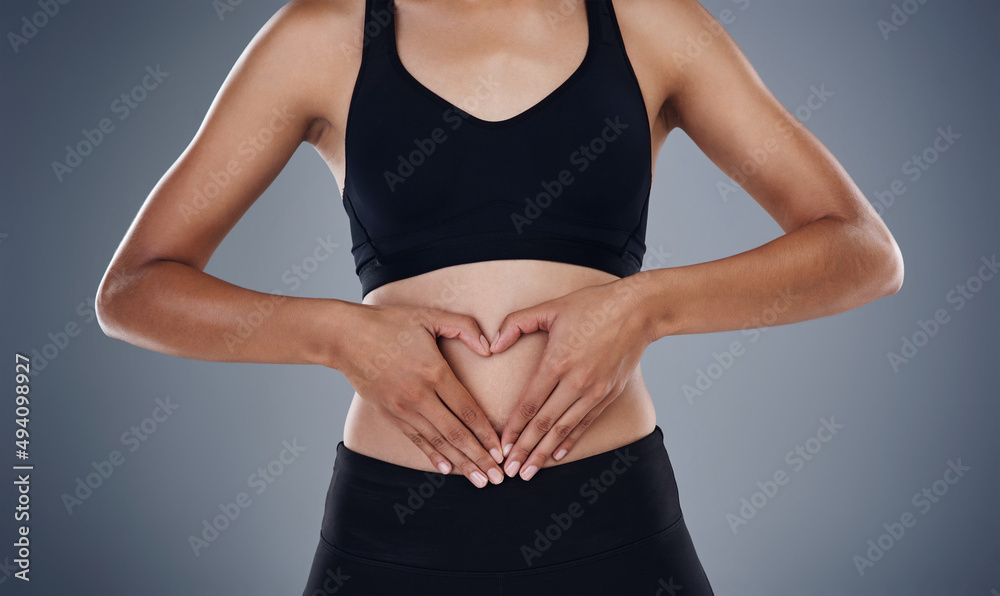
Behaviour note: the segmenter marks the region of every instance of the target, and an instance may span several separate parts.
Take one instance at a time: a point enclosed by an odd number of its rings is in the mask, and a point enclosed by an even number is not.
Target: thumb
[[[434,335],[447,338],[458,338],[470,349],[481,356],[488,356],[492,353],[488,348],[488,341],[485,337],[477,322],[470,316],[445,313],[440,316],[434,318],[432,323]]]
[[[508,314],[500,325],[498,332],[490,346],[491,352],[496,353],[504,350],[515,342],[522,334],[526,334],[541,330],[548,331],[552,317],[548,311],[537,307],[532,307],[516,311]]]

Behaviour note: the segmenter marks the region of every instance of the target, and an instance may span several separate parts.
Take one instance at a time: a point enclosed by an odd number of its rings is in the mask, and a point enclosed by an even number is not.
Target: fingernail
[[[504,477],[503,473],[499,469],[491,468],[488,473],[490,480],[493,484],[500,484]]]
[[[503,457],[498,449],[493,448],[489,451],[491,455],[498,464],[502,463]]]
[[[481,342],[481,343],[486,350],[486,351],[490,352],[490,345],[484,335],[481,334],[480,338]]]
[[[503,447],[503,457],[505,457],[509,455],[510,451],[512,448],[513,444],[508,444]]]
[[[485,475],[481,472],[477,470],[471,474],[471,478],[474,484],[479,488],[483,488],[487,483],[487,479]]]
[[[448,474],[450,471],[450,467],[447,463],[443,462],[438,462],[437,467],[441,472],[443,474]]]
[[[526,481],[531,479],[535,473],[539,469],[534,465],[529,465],[522,473],[522,479]]]
[[[506,475],[513,477],[517,472],[521,462],[515,460],[511,460],[505,468]]]
[[[566,455],[567,451],[564,447],[563,449],[559,449],[554,455],[554,459],[558,461],[559,460]]]
[[[491,342],[491,347],[496,345],[499,339],[500,335],[500,331],[498,331],[495,336],[492,343]]]

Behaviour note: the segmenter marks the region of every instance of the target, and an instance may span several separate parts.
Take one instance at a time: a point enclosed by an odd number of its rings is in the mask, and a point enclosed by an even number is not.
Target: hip
[[[327,495],[319,540],[305,594],[520,594],[536,596],[544,594],[662,594],[665,586],[683,586],[689,595],[713,593],[683,518],[674,473],[665,448],[661,429],[657,426],[648,435],[616,449],[538,472],[530,482],[516,477],[480,490],[456,477],[402,467],[353,452],[340,442]]]
[[[514,571],[561,563],[628,545],[675,526],[682,518],[676,481],[659,426],[650,433],[621,447],[541,471],[528,482],[516,476],[481,490],[453,475],[410,469],[362,455],[339,443],[320,535],[327,546],[351,555],[398,565],[466,571]],[[475,539],[485,549],[472,548],[466,537]]]

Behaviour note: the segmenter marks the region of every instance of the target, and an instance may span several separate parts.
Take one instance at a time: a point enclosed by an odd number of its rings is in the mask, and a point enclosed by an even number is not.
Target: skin
[[[305,141],[323,157],[343,193],[345,123],[359,63],[364,0],[291,0],[254,37],[221,88],[194,139],[151,192],[110,263],[97,297],[98,320],[106,334],[151,350],[201,360],[318,364],[341,371],[356,390],[344,428],[347,448],[406,467],[462,474],[479,487],[515,474],[528,481],[538,470],[613,449],[650,434],[656,415],[638,363],[647,345],[667,336],[757,327],[781,325],[844,312],[899,291],[904,263],[894,239],[856,185],[829,151],[770,94],[737,46],[696,0],[615,0],[615,10],[648,113],[654,162],[670,130],[681,128],[716,165],[737,180],[786,233],[753,250],[706,263],[645,271],[624,279],[586,267],[535,260],[488,261],[444,268],[381,286],[358,302],[274,296],[235,286],[203,272],[216,247]],[[400,57],[408,71],[428,88],[482,120],[502,120],[529,109],[576,70],[586,50],[587,24],[582,4],[552,20],[561,3],[535,0],[397,0],[396,31]],[[234,148],[273,122],[275,107],[292,115],[247,167],[192,213],[192,194],[239,156]],[[739,165],[762,146],[775,148],[750,177],[739,177]],[[269,313],[248,337],[233,340],[240,320],[265,309]],[[685,59],[688,41],[706,31],[717,32],[696,58]],[[476,97],[482,75],[499,82],[496,92]]]

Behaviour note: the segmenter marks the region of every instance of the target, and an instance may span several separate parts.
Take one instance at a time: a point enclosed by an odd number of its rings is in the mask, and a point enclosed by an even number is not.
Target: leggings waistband
[[[676,483],[659,425],[652,433],[636,441],[613,450],[539,470],[530,481],[507,476],[501,484],[476,488],[464,476],[439,474],[401,466],[356,453],[339,442],[324,515],[320,538],[344,553],[392,564],[451,571],[515,571],[568,562],[623,547],[666,529],[682,519]]]

